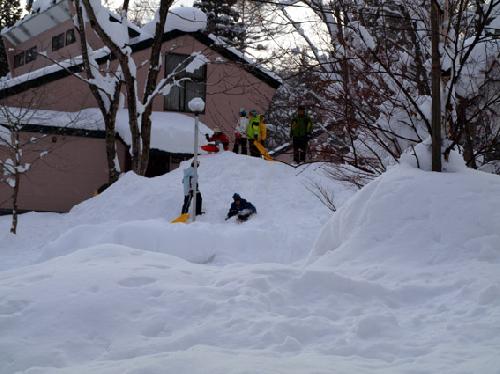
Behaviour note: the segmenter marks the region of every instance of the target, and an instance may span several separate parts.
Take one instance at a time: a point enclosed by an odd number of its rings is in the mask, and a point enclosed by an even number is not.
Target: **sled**
[[[259,151],[264,158],[264,159],[269,161],[273,161],[273,159],[269,154],[266,149],[259,141],[255,140],[254,141],[254,145]]]
[[[201,149],[210,153],[217,153],[219,152],[219,148],[215,145],[211,144],[207,144],[209,145],[204,145],[200,147]]]
[[[190,216],[189,213],[184,213],[182,214],[170,222],[173,223],[186,223],[188,220]]]

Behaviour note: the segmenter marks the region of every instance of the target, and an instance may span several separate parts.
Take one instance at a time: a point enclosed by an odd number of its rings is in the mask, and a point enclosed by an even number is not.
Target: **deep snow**
[[[200,184],[207,213],[192,225],[167,223],[179,213],[182,197],[181,170],[149,180],[128,174],[98,197],[82,203],[67,214],[23,214],[18,237],[8,236],[8,217],[0,218],[1,257],[0,286],[0,373],[86,373],[123,374],[206,373],[500,373],[500,317],[500,177],[466,169],[455,173],[435,174],[403,165],[393,168],[347,200],[353,191],[323,178],[316,164],[300,169],[227,153],[201,157]],[[256,204],[258,214],[245,224],[223,221],[234,191]],[[334,191],[340,209],[333,215],[303,186],[315,179]]]

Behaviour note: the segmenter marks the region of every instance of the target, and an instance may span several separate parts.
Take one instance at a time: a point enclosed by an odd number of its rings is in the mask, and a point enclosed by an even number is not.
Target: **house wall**
[[[207,67],[207,93],[205,114],[200,116],[201,121],[211,128],[220,127],[232,139],[237,121],[240,108],[255,109],[260,113],[265,113],[274,94],[275,89],[248,72],[238,63],[227,59],[189,35],[184,35],[163,43],[162,48],[163,56],[168,52],[190,55],[193,51],[201,51],[209,58],[210,62]],[[61,79],[46,83],[39,87],[9,97],[0,101],[0,105],[19,106],[18,102],[28,102],[34,99],[40,109],[64,111],[77,111],[84,108],[98,107],[87,85],[73,75]],[[147,65],[141,66],[143,62],[149,60],[150,48],[134,53],[137,67],[138,92],[142,92],[147,76]],[[160,96],[153,102],[153,111],[164,111],[164,96]],[[164,71],[162,71],[159,78],[164,78]],[[116,60],[112,63],[117,64]]]
[[[58,61],[62,61],[76,57],[81,55],[80,39],[77,31],[75,28],[75,42],[55,51],[52,51],[52,37],[74,28],[73,20],[69,20],[38,35],[23,43],[16,45],[12,44],[7,38],[3,38],[8,54],[8,59],[9,67],[12,77],[15,77],[23,74],[32,72],[43,67],[53,65],[53,60]],[[27,50],[36,45],[38,53],[46,52],[47,58],[40,55],[33,61],[16,68],[14,66],[14,56],[19,53]],[[87,36],[88,42],[93,49],[96,50],[102,47],[102,43],[93,30],[87,29]]]
[[[211,62],[207,65],[207,90],[205,114],[200,115],[200,120],[211,128],[219,127],[233,140],[234,130],[238,120],[240,108],[255,109],[260,113],[264,113],[267,109],[276,90],[245,70],[242,65],[223,57],[218,53],[200,42],[192,36],[184,35],[162,44],[162,55],[165,56],[168,52],[189,55],[194,51],[202,51]],[[137,77],[139,84],[139,92],[142,92],[147,76],[147,66],[138,67]],[[137,65],[149,59],[150,50],[148,49],[133,54]],[[153,111],[164,111],[164,97],[158,97],[153,104]],[[163,70],[160,78],[164,77]]]
[[[34,145],[23,150],[23,162],[28,162],[32,165],[26,174],[21,176],[18,200],[18,210],[24,210],[66,212],[76,205],[92,196],[98,188],[107,182],[108,178],[106,163],[105,143],[103,139],[61,135],[47,135]],[[6,183],[0,183],[0,210],[7,210],[12,208],[12,190]],[[117,142],[117,149],[120,160],[125,160],[127,149],[121,142]],[[26,132],[21,134],[21,142],[34,137],[40,139],[42,135],[38,133]],[[12,158],[3,147],[0,147],[0,159]],[[47,155],[40,158],[40,152],[47,151]],[[121,161],[121,169],[125,168],[124,161]]]

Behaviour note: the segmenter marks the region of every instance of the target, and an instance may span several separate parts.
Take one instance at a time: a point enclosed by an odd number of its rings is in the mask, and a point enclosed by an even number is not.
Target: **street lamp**
[[[198,177],[197,170],[198,162],[197,164],[198,148],[198,144],[199,122],[199,114],[204,111],[205,106],[205,102],[201,98],[197,97],[189,101],[188,106],[190,110],[195,114],[194,140],[194,157],[193,161],[194,167],[194,188],[193,195],[192,214],[192,218],[191,222],[195,222],[196,218],[197,190],[198,184]]]

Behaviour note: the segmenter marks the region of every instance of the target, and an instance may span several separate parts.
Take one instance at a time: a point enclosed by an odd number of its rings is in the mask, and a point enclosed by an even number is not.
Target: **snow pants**
[[[293,137],[293,148],[294,160],[296,163],[305,162],[308,143],[308,138],[304,136],[305,137]]]
[[[193,198],[193,191],[190,191],[188,195],[185,195],[181,213],[183,214],[185,213],[189,213],[189,209]],[[196,215],[200,215],[202,212],[202,199],[201,192],[197,190],[196,209]]]
[[[250,155],[256,157],[261,157],[261,154],[258,148],[254,145],[254,141],[253,140],[249,140]]]
[[[242,137],[239,138],[236,138],[235,141],[233,149],[233,152],[237,154],[239,153],[247,155],[247,139]],[[240,151],[241,149],[241,153]]]

